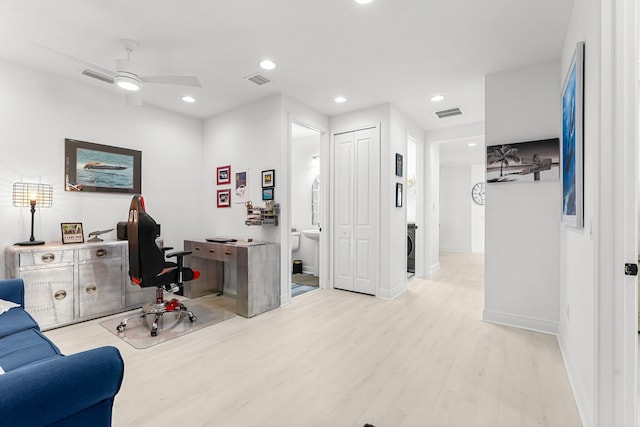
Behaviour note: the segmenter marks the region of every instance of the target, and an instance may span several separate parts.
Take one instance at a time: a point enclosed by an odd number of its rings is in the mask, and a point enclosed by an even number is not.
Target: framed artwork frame
[[[266,170],[262,171],[262,188],[268,188],[275,187],[275,171],[276,170],[272,169],[270,170]]]
[[[247,177],[248,177],[248,172],[244,171],[234,173],[235,178],[234,193],[234,203],[246,203],[249,199],[249,189]]]
[[[82,223],[61,223],[61,227],[62,241],[63,244],[76,243],[84,243],[84,240]]]
[[[65,143],[65,191],[98,192],[135,194],[141,194],[141,151],[76,140],[66,138]]]
[[[231,167],[232,166],[229,165],[225,166],[217,167],[216,174],[216,183],[217,185],[221,185],[230,184],[231,182]]]
[[[217,208],[231,207],[231,189],[224,189],[220,190],[217,190]]]
[[[584,149],[584,56],[585,42],[578,42],[563,86],[562,95],[562,132],[561,155],[562,205],[562,222],[572,227],[583,228],[584,193],[583,173]]]
[[[399,177],[403,177],[403,155],[399,153],[395,153],[395,163],[396,161],[395,170],[395,175]]]
[[[266,200],[264,201],[270,200],[274,200],[274,188],[263,188],[262,191],[262,200]]]
[[[396,183],[396,193],[395,206],[398,207],[402,207],[403,205],[403,184],[401,183]]]

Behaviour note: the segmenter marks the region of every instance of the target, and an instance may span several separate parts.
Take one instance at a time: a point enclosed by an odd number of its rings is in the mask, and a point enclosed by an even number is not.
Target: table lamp
[[[20,207],[30,207],[31,215],[31,235],[29,241],[16,243],[16,245],[42,245],[45,241],[37,241],[34,237],[34,215],[36,210],[36,206],[41,207],[52,207],[53,191],[52,186],[48,184],[27,183],[17,182],[13,184],[12,198],[13,206]]]

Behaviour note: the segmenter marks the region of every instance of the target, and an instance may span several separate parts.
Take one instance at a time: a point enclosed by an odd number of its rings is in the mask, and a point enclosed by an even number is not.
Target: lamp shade
[[[28,207],[32,206],[34,200],[37,207],[51,207],[53,199],[53,190],[52,186],[48,184],[17,182],[13,184],[12,199],[13,206],[20,207]]]

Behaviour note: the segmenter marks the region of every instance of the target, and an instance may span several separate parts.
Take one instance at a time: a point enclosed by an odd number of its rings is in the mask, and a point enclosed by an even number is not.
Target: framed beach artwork
[[[234,199],[234,203],[241,203],[243,204],[249,201],[249,190],[246,170],[241,172],[235,172],[235,182]]]
[[[496,145],[487,147],[486,168],[486,183],[526,182],[549,181],[557,181],[559,177],[559,169],[560,155],[559,138],[548,139]]]
[[[585,42],[578,42],[562,89],[562,142],[561,146],[562,212],[562,222],[576,228],[583,228],[583,156],[584,142],[583,138],[584,120],[584,56]]]
[[[141,194],[141,151],[69,139],[65,139],[65,191],[102,192],[137,194]]]

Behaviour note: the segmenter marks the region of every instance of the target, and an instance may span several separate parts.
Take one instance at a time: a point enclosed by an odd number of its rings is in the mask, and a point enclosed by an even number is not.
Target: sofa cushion
[[[56,346],[37,330],[33,329],[29,329],[0,338],[0,366],[6,373],[19,367],[27,365],[42,359],[62,354]]]
[[[29,329],[34,329],[39,330],[39,327],[35,320],[23,309],[14,308],[0,315],[0,338],[22,331]]]

